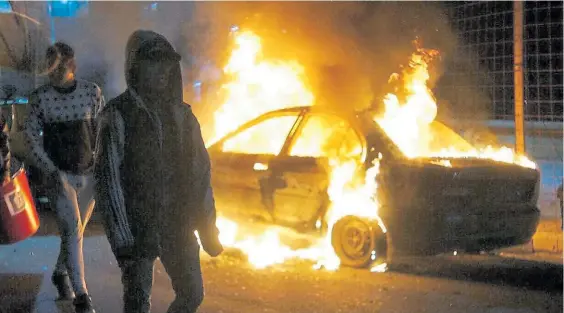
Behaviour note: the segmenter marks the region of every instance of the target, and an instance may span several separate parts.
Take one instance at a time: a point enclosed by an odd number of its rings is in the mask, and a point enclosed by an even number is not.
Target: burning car
[[[346,109],[362,107],[353,103],[324,103],[335,99],[311,90],[304,67],[296,60],[267,59],[263,54],[260,37],[248,30],[233,32],[234,47],[224,70],[226,81],[221,87],[221,106],[214,112],[214,137],[207,141],[212,163],[212,178],[219,214],[220,239],[224,245],[242,250],[253,265],[259,268],[294,258],[316,261],[316,268],[336,269],[341,265],[360,267],[376,263],[372,270],[381,272],[391,257],[404,254],[429,255],[455,251],[478,252],[524,243],[531,239],[538,223],[539,212],[536,206],[540,176],[535,163],[507,147],[475,147],[437,119],[438,106],[432,92],[427,85],[429,78],[428,64],[439,54],[436,50],[422,49],[416,40],[416,50],[400,74],[391,74],[389,93],[381,99],[382,108],[371,107],[360,112]],[[319,238],[311,246],[297,248],[281,240],[280,225]],[[245,222],[244,216],[268,226],[263,234],[242,235],[237,231]]]
[[[408,157],[369,114],[345,114],[315,106],[290,108],[269,112],[244,124],[209,147],[213,168],[213,182],[219,211],[226,216],[260,216],[273,223],[311,232],[331,230],[331,243],[342,265],[358,267],[367,266],[377,255],[379,259],[387,255],[387,244],[396,254],[434,254],[456,250],[475,252],[521,244],[530,240],[536,229],[539,217],[536,201],[538,196],[539,172],[529,167],[477,157]],[[335,221],[329,221],[332,160],[338,160],[343,164],[356,164],[354,177],[369,172],[374,160],[378,160],[378,174],[374,176],[374,198],[378,199],[379,208],[374,206],[374,218],[351,213],[359,211],[354,200],[338,204],[350,207]],[[442,145],[469,149],[474,148],[448,127],[436,120],[429,123],[435,140]]]

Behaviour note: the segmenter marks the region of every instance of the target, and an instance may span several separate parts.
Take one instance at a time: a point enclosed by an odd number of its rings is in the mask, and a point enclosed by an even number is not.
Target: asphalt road
[[[537,260],[523,260],[501,256],[456,256],[403,260],[385,273],[371,273],[365,270],[343,268],[335,272],[313,269],[312,264],[304,261],[294,261],[261,270],[254,269],[240,253],[230,251],[216,260],[203,255],[202,262],[207,296],[199,312],[206,313],[218,313],[291,312],[300,313],[329,312],[365,312],[400,313],[417,312],[450,313],[454,312],[505,313],[562,312],[562,264],[544,262]],[[0,248],[0,307],[7,312],[72,312],[70,305],[54,304],[55,291],[48,280],[58,251],[59,239],[44,231],[38,236],[8,248]],[[93,229],[85,241],[87,280],[90,291],[95,301],[98,313],[121,312],[121,289],[119,272],[106,240],[99,230]],[[153,313],[165,312],[173,297],[169,281],[160,263],[157,263],[153,296]],[[32,310],[26,302],[32,302]]]

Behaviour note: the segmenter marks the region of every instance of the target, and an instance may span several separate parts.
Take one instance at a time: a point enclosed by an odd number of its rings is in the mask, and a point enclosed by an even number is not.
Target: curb
[[[563,253],[562,240],[562,232],[557,233],[551,232],[537,232],[534,236],[531,242],[532,249],[535,251],[540,251],[558,253]]]
[[[561,219],[542,219],[538,225],[537,230],[532,239],[529,243],[514,248],[528,253],[542,252],[556,253],[563,254],[563,232],[561,226]]]

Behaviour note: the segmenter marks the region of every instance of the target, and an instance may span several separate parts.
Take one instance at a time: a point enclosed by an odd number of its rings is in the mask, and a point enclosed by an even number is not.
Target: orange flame
[[[375,160],[372,167],[364,172],[361,164],[345,157],[340,150],[330,161],[330,177],[328,192],[331,204],[326,217],[329,231],[327,236],[307,249],[293,249],[281,242],[279,230],[274,227],[259,235],[247,234],[246,230],[242,231],[237,223],[222,217],[218,218],[217,224],[221,231],[220,240],[225,246],[240,249],[246,254],[250,263],[257,268],[282,263],[291,258],[299,258],[317,262],[314,268],[338,269],[340,262],[331,245],[331,229],[341,217],[351,215],[376,220],[385,233],[387,229],[378,216],[378,202],[375,195],[377,190],[376,177],[379,172],[379,159]],[[215,141],[262,114],[275,110],[292,107],[314,105],[314,96],[304,81],[304,68],[294,61],[265,60],[262,55],[260,37],[249,31],[234,33],[235,47],[224,70],[230,81],[222,86],[226,99],[215,115]],[[500,149],[489,148],[478,151],[450,129],[435,120],[437,113],[437,104],[427,84],[429,78],[428,63],[439,52],[418,48],[409,65],[402,74],[404,94],[403,101],[397,94],[389,94],[384,98],[385,112],[374,119],[408,158],[426,156],[439,157],[471,157],[486,158],[533,167],[534,163],[523,156],[516,156],[511,149],[504,147]],[[327,137],[325,126],[320,124],[311,138],[304,138],[306,144],[300,145],[301,149],[292,151],[292,155],[303,156],[319,155],[307,143]],[[280,128],[275,122],[260,138],[243,136],[242,140],[257,146],[273,144],[269,134]],[[371,269],[375,272],[385,271],[387,265],[381,264]],[[433,161],[444,166],[451,166],[449,159]],[[239,142],[230,142],[228,148],[237,149]],[[348,151],[357,152],[360,147],[348,147]],[[391,80],[397,80],[401,75],[393,74]],[[251,151],[238,151],[245,154]],[[364,178],[359,184],[359,177]]]
[[[303,80],[304,70],[302,66],[294,61],[276,61],[272,62],[264,60],[262,56],[262,50],[260,38],[249,30],[234,34],[235,47],[227,64],[224,69],[224,73],[232,79],[221,87],[226,99],[224,103],[215,113],[215,127],[214,142],[243,124],[263,114],[274,110],[298,106],[308,106],[313,104],[314,100],[313,94],[307,89]]]
[[[220,231],[220,240],[224,246],[235,248],[243,251],[252,265],[259,269],[276,264],[280,264],[288,260],[297,258],[316,262],[314,268],[318,269],[335,270],[339,268],[340,261],[331,244],[331,230],[327,236],[316,242],[309,248],[294,250],[282,243],[279,231],[273,227],[259,236],[246,234],[244,229],[241,233],[238,223],[220,216],[216,223]],[[334,162],[334,168],[332,172],[328,192],[332,203],[328,213],[328,229],[332,230],[334,224],[341,218],[348,215],[354,215],[377,220],[384,231],[385,227],[378,216],[378,204],[375,197],[376,187],[376,176],[379,171],[379,163],[376,159],[373,167],[368,170],[364,183],[359,186],[351,185],[359,167],[355,162]],[[379,264],[372,270],[379,272],[384,271],[386,267]]]
[[[224,70],[225,74],[230,77],[230,81],[222,86],[226,99],[215,115],[215,141],[236,129],[246,122],[263,114],[274,110],[292,107],[313,105],[314,97],[304,82],[304,68],[296,62],[265,60],[262,56],[260,37],[249,31],[234,33],[235,48]],[[317,266],[332,270],[338,268],[339,260],[332,248],[329,235],[309,248],[294,250],[283,244],[280,239],[280,233],[273,227],[260,235],[245,234],[236,222],[220,217],[216,223],[221,232],[220,239],[225,246],[240,249],[246,254],[250,263],[257,268],[263,268],[270,265],[281,263],[290,258],[300,258],[318,262]],[[368,171],[367,182],[371,183],[360,187],[348,186],[358,172],[359,165],[355,162],[341,162],[335,159],[331,161],[331,178],[328,192],[332,203],[328,215],[329,230],[339,218],[348,215],[355,215],[377,218],[377,203],[374,198],[375,184],[375,176],[379,169],[377,165]],[[311,138],[306,138],[300,149],[292,151],[293,155],[305,156],[320,153],[311,149],[308,143],[325,136],[323,125],[315,125],[318,129]],[[257,146],[280,146],[280,144],[272,141],[269,132],[264,132],[262,138],[244,136],[239,139],[246,143],[251,142]],[[233,140],[223,145],[233,151],[237,151],[241,141]],[[269,127],[272,131],[276,131],[284,120],[280,120]],[[358,152],[361,147],[350,147],[349,152]],[[251,151],[239,151],[244,154]]]
[[[374,119],[408,158],[425,157],[452,158],[477,158],[490,159],[501,162],[512,163],[531,168],[536,168],[536,164],[530,160],[526,156],[516,155],[513,150],[507,147],[496,148],[489,146],[483,149],[476,149],[457,134],[447,127],[435,120],[437,113],[437,103],[431,91],[427,86],[429,78],[428,63],[439,54],[437,50],[428,50],[417,47],[417,51],[412,56],[410,62],[401,75],[394,73],[390,78],[391,82],[402,76],[405,95],[405,102],[401,102],[397,95],[390,93],[384,97],[385,110],[384,114]]]

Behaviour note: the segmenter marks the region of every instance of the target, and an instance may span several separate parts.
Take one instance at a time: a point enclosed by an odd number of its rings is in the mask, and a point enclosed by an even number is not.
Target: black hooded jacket
[[[97,147],[95,167],[97,207],[103,211],[107,235],[116,256],[159,256],[161,238],[185,237],[186,231],[198,230],[200,236],[217,236],[215,204],[210,179],[210,160],[202,138],[200,126],[189,105],[182,102],[182,80],[179,63],[170,73],[169,89],[160,102],[166,109],[160,112],[152,111],[140,95],[136,80],[136,66],[140,53],[158,49],[163,53],[175,54],[174,49],[164,37],[151,31],[137,31],[128,39],[125,72],[128,88],[125,92],[109,102],[99,116]]]

